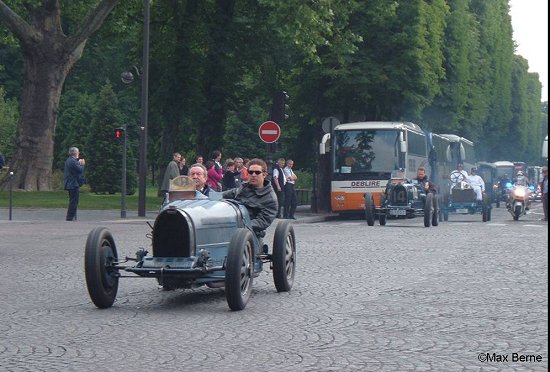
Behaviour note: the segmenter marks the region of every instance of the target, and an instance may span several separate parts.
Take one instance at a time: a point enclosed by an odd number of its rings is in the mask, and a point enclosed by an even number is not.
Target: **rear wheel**
[[[431,225],[433,214],[433,194],[429,192],[426,196],[424,208],[424,226],[426,227],[430,227]]]
[[[438,226],[440,217],[439,204],[439,202],[437,196],[434,195],[433,200],[433,209],[432,222],[432,226]]]
[[[375,209],[374,204],[373,197],[371,193],[366,193],[365,196],[365,211],[366,219],[368,226],[372,226],[374,225],[375,217]]]
[[[117,260],[118,260],[116,247],[112,235],[107,228],[99,227],[91,231],[88,235],[85,248],[85,273],[87,288],[93,303],[99,308],[106,308],[111,307],[115,300],[118,291],[119,273],[115,266]]]
[[[251,232],[247,229],[241,228],[234,233],[231,239],[228,251],[226,269],[225,285],[226,299],[230,309],[236,311],[244,309],[248,301],[251,294],[253,281],[253,237]]]
[[[273,275],[275,286],[278,292],[283,292],[290,291],[294,282],[296,261],[296,244],[294,230],[289,221],[282,221],[277,226],[274,235],[272,260],[273,268]]]
[[[386,224],[386,220],[387,220],[385,212],[379,215],[379,222],[381,226],[385,226]]]

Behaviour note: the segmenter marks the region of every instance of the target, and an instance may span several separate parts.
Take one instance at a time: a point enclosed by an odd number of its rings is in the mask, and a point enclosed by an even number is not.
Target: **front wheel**
[[[365,211],[366,219],[368,226],[372,226],[374,225],[375,217],[375,210],[373,197],[371,193],[366,193],[365,196]]]
[[[294,230],[289,221],[282,221],[277,226],[274,235],[272,259],[273,269],[273,275],[275,286],[278,292],[286,292],[291,290],[294,281],[296,261],[296,244]]]
[[[515,221],[519,220],[520,214],[521,216],[522,208],[522,207],[518,205],[519,206],[515,206],[514,211],[513,218]]]
[[[118,259],[116,247],[113,237],[109,230],[103,227],[98,227],[91,231],[88,235],[85,248],[85,276],[88,291],[92,301],[98,308],[107,308],[112,306],[116,298],[119,280],[119,271],[114,267]]]
[[[227,257],[225,284],[226,300],[231,310],[236,311],[241,310],[245,308],[251,294],[253,281],[253,237],[251,232],[247,229],[241,228],[236,231],[233,235],[230,242]]]

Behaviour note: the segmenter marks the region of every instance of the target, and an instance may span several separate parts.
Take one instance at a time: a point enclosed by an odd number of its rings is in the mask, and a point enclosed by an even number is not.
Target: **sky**
[[[529,72],[537,72],[542,85],[541,101],[548,101],[548,0],[509,0],[511,10],[510,12],[512,23],[514,40],[517,45],[516,54],[520,55],[527,59],[529,64]]]

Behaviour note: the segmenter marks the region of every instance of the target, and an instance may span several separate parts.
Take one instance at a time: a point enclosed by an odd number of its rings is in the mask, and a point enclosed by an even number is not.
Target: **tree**
[[[22,90],[20,119],[16,136],[16,149],[11,163],[15,173],[13,180],[15,187],[30,191],[41,190],[52,190],[52,164],[54,148],[54,136],[60,97],[64,82],[73,65],[80,59],[88,38],[100,27],[119,0],[102,0],[89,11],[80,24],[76,26],[69,36],[63,31],[60,0],[45,0],[33,3],[25,2],[17,3],[19,14],[0,0],[0,21],[9,29],[20,45],[24,60],[24,81]],[[94,5],[96,1],[88,1]]]

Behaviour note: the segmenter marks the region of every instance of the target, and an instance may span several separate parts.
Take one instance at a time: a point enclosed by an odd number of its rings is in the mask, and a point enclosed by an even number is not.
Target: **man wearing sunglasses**
[[[247,209],[250,215],[251,221],[251,226],[256,235],[261,238],[265,236],[265,231],[273,222],[278,211],[278,206],[277,197],[271,183],[266,179],[267,171],[267,166],[265,161],[257,158],[250,160],[248,168],[248,182],[237,188],[231,189],[223,192],[223,198],[236,200],[242,203]]]

